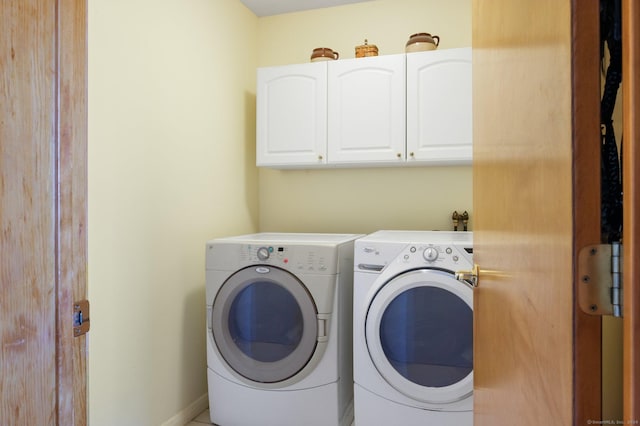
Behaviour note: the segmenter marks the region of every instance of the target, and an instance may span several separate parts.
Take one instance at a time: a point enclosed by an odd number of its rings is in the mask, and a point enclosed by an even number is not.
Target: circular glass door
[[[295,276],[284,270],[270,266],[252,266],[238,271],[228,278],[222,286],[213,303],[212,314],[212,327],[213,337],[219,352],[232,369],[249,380],[262,383],[273,383],[285,380],[295,375],[308,363],[316,348],[318,328],[317,321],[317,310],[312,298],[306,288]]]
[[[394,278],[382,287],[371,303],[366,320],[366,340],[371,358],[383,378],[398,391],[413,399],[427,403],[450,403],[463,399],[471,394],[473,387],[473,327],[472,290],[455,280],[452,274],[446,271],[423,269],[405,273]]]

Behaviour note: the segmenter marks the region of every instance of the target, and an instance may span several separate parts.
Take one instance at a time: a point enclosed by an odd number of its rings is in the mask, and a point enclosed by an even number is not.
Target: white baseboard
[[[198,416],[198,415],[208,408],[208,394],[206,393],[200,397],[184,409],[162,424],[161,426],[184,426]]]

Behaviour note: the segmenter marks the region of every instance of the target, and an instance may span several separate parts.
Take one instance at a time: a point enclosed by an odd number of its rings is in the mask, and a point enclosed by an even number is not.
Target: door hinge
[[[75,302],[73,312],[73,326],[74,338],[85,334],[89,331],[90,326],[89,313],[89,301],[84,299],[83,301]]]
[[[580,250],[578,262],[579,285],[578,290],[579,304],[582,311],[591,315],[610,315],[616,317],[622,317],[623,296],[622,281],[622,246],[618,241],[611,244],[603,244],[586,246]]]

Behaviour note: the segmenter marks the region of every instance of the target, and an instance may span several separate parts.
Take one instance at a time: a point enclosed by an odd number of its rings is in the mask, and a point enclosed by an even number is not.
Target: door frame
[[[57,425],[88,425],[87,358],[88,349],[86,335],[74,337],[73,322],[74,302],[87,299],[87,141],[88,137],[87,98],[88,87],[87,78],[88,51],[87,34],[87,0],[58,0],[56,10],[56,92],[55,173],[56,191],[55,195],[56,261],[56,331]]]
[[[74,337],[73,321],[74,303],[86,298],[87,274],[87,27],[87,0],[6,0],[2,5],[0,48],[3,80],[0,84],[0,103],[3,115],[0,121],[1,152],[0,189],[3,262],[1,271],[3,304],[0,332],[2,343],[0,358],[0,422],[7,424],[39,422],[60,425],[87,425],[86,336]]]
[[[600,105],[599,0],[572,0],[572,84],[573,136],[573,190],[574,252],[573,258],[574,284],[574,425],[584,425],[591,421],[602,418],[602,378],[600,373],[602,365],[601,349],[602,335],[601,317],[589,315],[581,311],[578,302],[578,293],[579,279],[577,258],[581,248],[588,245],[600,243]]]
[[[640,45],[640,6],[636,0],[622,0],[623,66],[622,70],[623,80],[622,88],[623,98],[623,133],[624,137],[623,152],[623,192],[624,196],[623,217],[623,283],[624,293],[623,316],[623,419],[626,424],[636,424],[640,419],[640,253],[640,198],[638,188],[633,184],[640,180],[640,131],[639,127],[640,101]]]

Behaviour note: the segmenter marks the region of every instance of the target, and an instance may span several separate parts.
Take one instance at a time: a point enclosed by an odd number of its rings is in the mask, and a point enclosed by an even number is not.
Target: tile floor
[[[194,426],[211,425],[209,409],[207,409],[199,415],[193,420],[185,426]],[[353,426],[353,423],[350,425]]]
[[[184,426],[194,426],[211,425],[209,409],[207,409],[204,411],[189,423]]]

